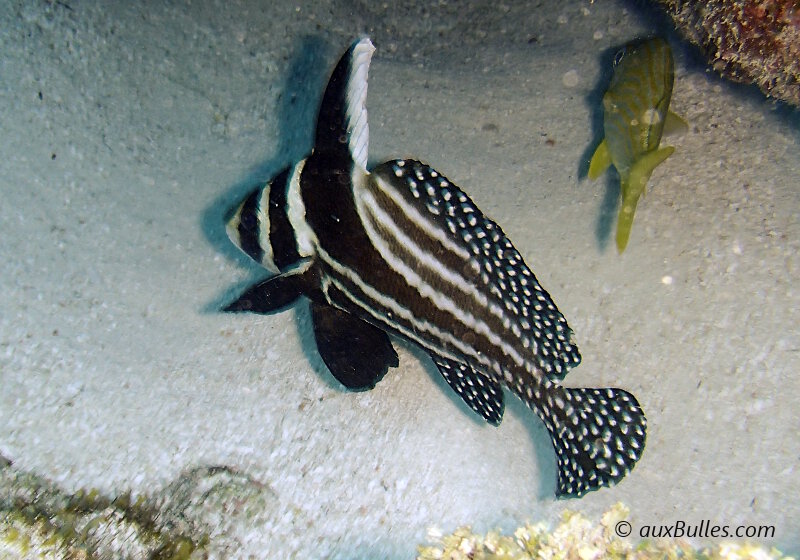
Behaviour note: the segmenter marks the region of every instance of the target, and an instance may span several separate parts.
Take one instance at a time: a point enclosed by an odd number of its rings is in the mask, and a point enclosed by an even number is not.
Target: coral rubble
[[[725,542],[710,548],[696,549],[687,543],[680,540],[641,541],[638,545],[617,536],[614,529],[623,523],[629,512],[625,506],[618,503],[603,515],[600,524],[593,523],[581,514],[568,511],[563,514],[561,522],[553,531],[548,531],[543,522],[518,528],[512,536],[491,532],[484,536],[475,534],[467,527],[460,528],[450,535],[442,535],[433,531],[428,535],[433,544],[419,547],[418,560],[554,560],[558,559],[593,560],[607,559],[626,560],[673,559],[698,560],[793,560],[774,549],[770,550],[753,544]]]
[[[233,469],[222,466],[203,466],[184,471],[172,483],[150,495],[132,498],[129,492],[110,499],[93,490],[69,494],[42,477],[15,468],[0,456],[0,559],[107,560],[199,560],[205,558],[232,558],[240,555],[244,544],[253,538],[252,530],[286,515],[271,487]],[[302,518],[291,510],[289,518]],[[263,557],[278,557],[265,551]]]
[[[5,461],[0,468],[0,559],[34,559],[85,560],[115,558],[153,560],[188,560],[194,552],[200,550],[203,542],[160,528],[158,511],[144,498],[133,500],[128,493],[113,499],[107,498],[94,491],[82,491],[69,495],[38,476],[13,469],[9,462]]]
[[[716,71],[735,82],[753,82],[766,94],[796,106],[800,106],[800,0],[710,0],[706,2],[697,2],[690,0],[657,0],[665,9],[683,35],[703,50]]]

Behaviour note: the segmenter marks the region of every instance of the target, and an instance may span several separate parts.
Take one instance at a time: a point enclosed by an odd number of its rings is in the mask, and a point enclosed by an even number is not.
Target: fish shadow
[[[558,475],[554,448],[546,428],[537,416],[518,398],[505,391],[506,403],[506,415],[510,412],[523,420],[523,424],[529,435],[534,447],[534,452],[540,477],[537,494],[540,500],[547,500],[552,499],[556,491],[556,483]]]
[[[225,225],[238,204],[253,190],[262,186],[283,170],[306,157],[312,147],[320,96],[327,78],[328,45],[318,37],[307,36],[302,38],[293,58],[289,61],[288,68],[275,112],[278,116],[278,132],[274,148],[274,156],[248,170],[242,179],[230,186],[205,209],[201,217],[200,226],[207,241],[221,254],[250,272],[248,277],[226,287],[203,307],[203,313],[216,314],[246,288],[271,276],[261,266],[246,255],[228,239]],[[331,389],[342,390],[341,386],[326,367],[317,350],[316,342],[314,338],[309,305],[305,298],[280,310],[275,310],[274,314],[291,311],[303,353],[313,370]]]
[[[604,137],[603,112],[602,99],[608,87],[613,73],[613,61],[616,54],[623,45],[619,45],[601,51],[597,56],[597,64],[602,71],[595,86],[584,96],[584,103],[590,112],[590,126],[592,139],[583,152],[580,158],[577,171],[579,180],[588,179],[589,162],[594,152]]]
[[[199,225],[206,240],[220,254],[251,272],[250,277],[226,288],[203,307],[202,313],[215,314],[246,287],[267,277],[263,268],[249,258],[228,239],[225,226],[234,209],[250,192],[263,185],[283,169],[301,160],[311,149],[320,94],[327,76],[321,69],[327,67],[320,61],[327,61],[328,48],[320,38],[308,36],[302,38],[294,56],[289,62],[288,69],[276,110],[279,121],[273,156],[247,170],[242,178],[230,186],[207,206],[201,216]]]
[[[555,491],[555,481],[557,477],[555,454],[549,435],[544,425],[533,412],[518,398],[509,391],[503,388],[505,406],[504,419],[510,415],[521,418],[533,444],[539,475],[537,495],[541,501],[552,497]],[[470,408],[458,394],[451,388],[434,363],[424,350],[414,345],[401,341],[405,348],[418,359],[435,384],[461,413],[465,417],[476,426],[486,427],[487,437],[492,437],[494,427],[490,425]]]
[[[577,172],[579,180],[588,180],[588,173],[590,161],[592,156],[604,137],[603,112],[602,99],[609,85],[613,72],[613,61],[618,51],[628,43],[624,43],[601,51],[597,57],[598,67],[603,69],[596,84],[584,97],[584,103],[589,108],[592,140],[586,147],[579,160]],[[612,165],[608,172],[604,173],[605,190],[595,224],[595,237],[599,252],[604,253],[609,245],[619,198],[620,189],[618,176]]]
[[[595,225],[595,236],[598,248],[601,253],[605,253],[610,243],[617,213],[620,197],[620,182],[619,175],[612,166],[605,175],[604,195],[599,208],[597,219]]]
[[[249,276],[226,287],[202,308],[203,314],[217,314],[248,287],[271,276],[266,270],[246,255],[228,239],[225,226],[235,209],[250,192],[262,186],[287,167],[299,162],[311,151],[320,99],[327,79],[330,48],[322,39],[314,36],[307,36],[302,38],[288,67],[275,112],[278,116],[278,132],[274,147],[274,155],[247,171],[243,178],[230,186],[207,206],[201,215],[200,227],[206,240],[218,253],[249,271]],[[276,314],[291,311],[303,354],[314,371],[329,388],[338,391],[346,391],[330,372],[318,352],[314,335],[309,304],[304,297],[298,301],[270,314]]]
[[[539,485],[537,493],[539,499],[547,499],[554,494],[554,482],[557,477],[555,454],[546,429],[542,423],[522,401],[504,389],[505,411],[504,418],[510,414],[523,419],[523,423],[532,441],[540,475]],[[487,437],[491,437],[493,427],[486,423],[482,417],[475,413],[449,385],[425,350],[401,338],[392,335],[391,341],[396,350],[402,348],[420,364],[433,381],[436,386],[447,398],[465,419],[477,426],[486,428]],[[330,389],[343,393],[352,392],[339,383],[324,363],[319,355],[314,337],[309,306],[305,302],[294,306],[297,330],[303,352],[313,370]],[[397,368],[390,368],[386,377],[397,373]],[[402,361],[404,353],[399,353]]]

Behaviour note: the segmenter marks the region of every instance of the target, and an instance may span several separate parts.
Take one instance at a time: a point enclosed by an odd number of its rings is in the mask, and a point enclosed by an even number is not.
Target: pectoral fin
[[[594,180],[598,178],[607,170],[611,163],[611,158],[606,141],[604,138],[596,149],[591,159],[588,172],[588,177],[590,180]]]
[[[245,311],[262,314],[268,314],[291,305],[300,296],[311,292],[313,284],[312,274],[309,265],[302,266],[268,279],[252,286],[235,301],[223,309],[228,312],[238,312]]]
[[[328,368],[337,380],[349,389],[359,391],[372,389],[384,376],[390,367],[398,366],[398,357],[387,334],[376,327],[348,313],[326,304],[312,302],[311,307],[313,328],[319,354]]]
[[[672,111],[668,111],[665,120],[664,128],[661,136],[678,136],[685,133],[688,129],[688,123],[681,117]]]
[[[467,365],[444,358],[440,356],[431,355],[443,377],[469,407],[483,417],[488,423],[496,426],[501,423],[504,410],[504,404],[502,388],[496,383],[483,375],[476,372]]]

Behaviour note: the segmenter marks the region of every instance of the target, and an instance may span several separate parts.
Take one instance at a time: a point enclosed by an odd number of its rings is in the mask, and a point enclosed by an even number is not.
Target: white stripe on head
[[[317,243],[316,236],[306,220],[306,212],[302,197],[300,180],[306,160],[304,159],[295,165],[290,178],[286,196],[287,200],[287,215],[296,238],[297,250],[301,258],[309,257],[314,254]]]
[[[279,271],[273,260],[273,252],[269,237],[270,232],[269,205],[270,192],[273,187],[273,181],[261,188],[251,192],[238,207],[226,224],[226,230],[229,238],[236,246],[270,272],[278,273]]]
[[[274,262],[274,256],[271,243],[269,237],[270,231],[269,208],[269,203],[271,184],[269,184],[263,188],[259,194],[257,209],[258,227],[258,243],[263,252],[260,264],[265,268],[271,272],[278,273],[279,271]]]

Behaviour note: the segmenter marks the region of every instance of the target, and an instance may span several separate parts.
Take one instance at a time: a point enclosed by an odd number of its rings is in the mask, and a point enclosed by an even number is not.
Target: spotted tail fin
[[[579,497],[588,492],[604,486],[614,485],[630,472],[643,453],[646,437],[646,419],[635,397],[626,391],[614,388],[600,389],[570,388],[559,388],[554,393],[538,403],[538,412],[548,429],[557,455],[558,473],[557,496],[562,497]]]

